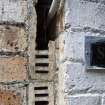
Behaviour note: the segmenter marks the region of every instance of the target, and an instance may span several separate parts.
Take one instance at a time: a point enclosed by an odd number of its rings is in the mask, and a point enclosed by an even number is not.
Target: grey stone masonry
[[[78,105],[76,104],[81,105],[100,105],[101,103],[101,99],[100,101],[101,97],[97,95],[76,95],[78,96],[73,96],[68,98],[67,101],[67,105]]]
[[[4,21],[13,22],[17,22],[24,23],[27,17],[27,1],[25,0],[0,0],[0,22],[6,22]]]
[[[61,59],[61,69],[60,75],[64,75],[62,80],[61,78],[63,77],[59,77],[64,83],[64,89],[62,90],[62,94],[64,94],[64,101],[65,105],[105,105],[105,67],[92,64],[93,60],[92,56],[93,52],[92,47],[93,44],[98,43],[105,42],[105,0],[66,0],[65,3],[65,31],[63,37],[64,35],[64,53],[60,56],[63,56],[63,59]]]
[[[88,27],[102,29],[104,30],[105,28],[105,4],[101,1],[104,1],[105,2],[104,0],[100,0],[100,2],[96,2],[98,0],[93,0],[95,2],[91,2],[92,0],[68,0],[66,1],[65,10],[65,24],[69,24],[73,27]]]

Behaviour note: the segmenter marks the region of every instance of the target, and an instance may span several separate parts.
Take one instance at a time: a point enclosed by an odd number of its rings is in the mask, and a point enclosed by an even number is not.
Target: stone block
[[[19,85],[16,84],[14,85],[0,85],[0,104],[3,105],[26,105],[27,101],[26,103],[26,86],[21,84],[17,84]]]
[[[21,97],[17,95],[16,95],[10,91],[0,91],[0,104],[3,105],[1,104],[8,105],[13,105],[11,104],[21,105]]]
[[[91,53],[91,44],[93,43],[105,41],[105,33],[103,32],[98,32],[94,33],[92,30],[89,32],[85,30],[84,32],[83,30],[81,31],[82,30],[78,28],[76,29],[68,29],[65,33],[65,38],[64,53],[64,59],[67,60],[75,62],[80,62],[85,63],[87,67],[92,66],[90,65]]]
[[[87,70],[85,69],[85,65],[81,63],[66,62],[64,66],[65,72],[66,73],[65,76],[65,92],[67,92],[67,94],[83,93],[101,93],[105,92],[105,69],[101,70],[103,69],[95,69]]]
[[[5,82],[18,81],[22,81],[27,79],[27,69],[26,68],[27,64],[27,60],[25,58],[17,56],[13,56],[15,57],[0,57],[0,82]]]
[[[64,58],[67,59],[72,60],[76,60],[83,61],[85,58],[85,54],[84,56],[85,52],[85,45],[84,47],[85,41],[85,37],[84,37],[86,33],[82,32],[73,32],[70,30],[68,30],[65,34],[65,41],[64,54]]]
[[[91,27],[93,28],[105,30],[105,6],[103,2],[101,4],[100,2],[103,1],[105,0],[102,0],[99,2],[91,2],[92,0],[71,0],[73,1],[68,0],[66,1],[65,12],[65,24],[67,25],[71,25],[73,27],[77,26],[80,27]],[[93,0],[94,1],[96,0]]]
[[[4,21],[9,22],[16,22],[17,24],[17,22],[21,23],[25,22],[25,20],[27,16],[27,1],[25,0],[14,0],[16,1],[12,0],[0,0],[0,21],[2,22],[6,22]]]
[[[14,26],[4,25],[0,25],[0,50],[3,51],[8,51],[12,52],[19,51],[25,51],[27,47],[27,36],[24,29],[20,27]]]
[[[67,99],[66,100],[66,105],[101,105],[101,97],[98,95],[88,95],[86,94],[84,95],[71,96]]]

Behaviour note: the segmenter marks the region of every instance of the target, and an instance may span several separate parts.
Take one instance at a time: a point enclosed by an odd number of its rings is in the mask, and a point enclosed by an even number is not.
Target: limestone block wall
[[[35,9],[34,5],[37,2],[34,0],[34,4],[33,1],[31,0],[0,0],[0,105],[38,105],[33,101],[29,103],[29,95],[32,93],[29,91],[30,85],[32,82],[30,75],[31,71],[34,69],[35,69],[35,46],[36,30],[37,18]]]
[[[103,0],[66,0],[65,5],[65,31],[63,35],[64,36],[64,40],[62,40],[62,44],[64,45],[64,52],[60,55],[64,58],[61,58],[61,64],[60,68],[61,72],[59,74],[59,78],[61,82],[61,79],[64,83],[60,82],[60,87],[61,85],[63,86],[61,90],[60,89],[60,94],[64,94],[63,98],[61,97],[63,100],[64,98],[65,105],[105,105],[105,70],[103,66],[101,69],[97,66],[92,66],[90,63],[90,55],[91,57],[90,49],[91,51],[90,45],[95,42],[100,42],[105,40],[105,1]]]
[[[42,50],[44,51],[38,50],[36,52],[36,36],[37,28],[36,30],[37,22],[37,15],[35,7],[35,4],[39,1],[37,0],[0,0],[0,105],[56,105],[56,100],[57,92],[56,94],[57,88],[56,90],[57,80],[57,76],[55,72],[56,67],[55,52],[55,42],[53,41],[49,41],[48,50]]]

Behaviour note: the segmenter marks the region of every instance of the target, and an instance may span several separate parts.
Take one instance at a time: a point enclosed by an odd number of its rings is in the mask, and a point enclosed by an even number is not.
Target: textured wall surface
[[[36,34],[37,30],[36,25],[37,27],[37,14],[35,6],[38,1],[39,0],[0,0],[0,105],[54,105],[56,102],[56,95],[57,95],[55,87],[57,87],[55,83],[57,82],[57,77],[53,74],[55,74],[56,65],[55,58],[55,42],[53,41],[49,42],[49,47],[47,50],[43,51],[36,51],[35,46],[36,48],[36,41],[35,43],[36,38]]]
[[[25,0],[14,0],[16,1],[12,0],[7,0],[3,1],[5,0],[0,0],[0,21],[3,22],[7,21],[10,22],[18,22],[22,23],[23,22],[24,23],[27,17],[27,1]]]
[[[25,29],[24,29],[20,27],[15,26],[3,25],[5,26],[1,25],[0,28],[0,49],[3,51],[14,51],[12,52],[19,51],[25,51],[28,46],[27,45],[27,36],[25,32]]]
[[[89,54],[90,48],[90,44],[94,42],[100,41],[100,42],[105,40],[105,14],[105,0],[66,0],[65,9],[65,28],[64,37],[65,35],[64,42],[64,54],[61,56],[64,56],[62,60],[61,58],[61,69],[62,73],[59,74],[63,75],[64,73],[64,75],[61,80],[63,80],[65,84],[64,85],[65,89],[60,90],[65,94],[65,104],[68,105],[104,105],[105,103],[105,97],[104,99],[105,91],[105,70],[103,66],[100,70],[100,68],[91,66],[89,62],[90,62],[90,52]]]
[[[17,81],[21,80],[19,81],[24,80],[26,80],[28,76],[27,75],[27,67],[26,69],[27,64],[27,60],[25,58],[17,56],[12,56],[14,57],[8,57],[0,58],[0,70],[1,68],[0,73],[0,81],[3,82],[8,81],[9,82],[18,80]]]
[[[35,65],[35,45],[36,29],[36,25],[37,21],[36,17],[36,13],[34,5],[36,2],[36,0],[34,2],[31,0],[0,0],[0,105],[28,105],[28,99],[29,95],[26,94],[30,94],[28,89],[29,85],[31,82],[29,71],[32,71]],[[32,105],[32,103],[29,103],[29,105]]]

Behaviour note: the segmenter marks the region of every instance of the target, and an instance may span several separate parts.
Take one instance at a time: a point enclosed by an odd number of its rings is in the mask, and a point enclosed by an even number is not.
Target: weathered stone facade
[[[104,105],[105,103],[105,97],[104,99],[105,91],[105,80],[104,82],[105,76],[105,69],[104,67],[100,67],[96,65],[92,65],[91,62],[91,54],[92,56],[91,50],[92,52],[91,46],[92,44],[100,42],[104,42],[105,38],[105,12],[105,7],[104,0],[66,0],[65,5],[65,31],[62,36],[65,38],[61,41],[65,44],[61,43],[64,45],[64,53],[62,54],[63,58],[61,58],[61,64],[60,68],[62,72],[59,77],[63,82],[62,84],[60,81],[60,86],[62,85],[63,87],[60,92],[60,93],[64,94],[64,96],[60,98],[64,99],[63,102],[65,102],[65,105]]]
[[[0,105],[61,105],[105,105],[105,66],[100,64],[102,62],[94,62],[94,56],[96,61],[98,59],[94,52],[92,48],[98,48],[94,45],[100,46],[101,44],[102,46],[100,50],[105,52],[103,48],[105,44],[105,0],[65,0],[61,0],[61,3],[59,9],[51,23],[49,35],[52,35],[50,40],[48,44],[48,49],[41,50],[36,48],[36,44],[37,44],[36,40],[37,34],[37,20],[38,20],[36,11],[37,9],[35,8],[38,0],[0,0]],[[38,24],[40,26],[40,20]],[[105,55],[101,54],[103,57]],[[63,6],[65,3],[65,7]],[[41,22],[45,24],[47,23]]]
[[[27,94],[29,94],[29,84],[31,83],[31,79],[29,79],[30,72],[35,66],[35,47],[36,27],[36,22],[37,24],[36,14],[33,1],[29,0],[0,0],[0,105],[28,105],[28,98],[29,98]],[[32,103],[29,103],[29,105],[32,105]],[[33,62],[34,64],[34,65],[32,64]],[[34,63],[33,61],[34,58]]]
[[[0,0],[0,105],[54,105],[57,103],[56,100],[57,93],[56,89],[57,77],[55,72],[56,68],[55,49],[55,42],[53,41],[49,41],[48,48],[48,50],[36,50],[36,43],[37,21],[37,15],[35,6],[38,1],[39,0]]]

